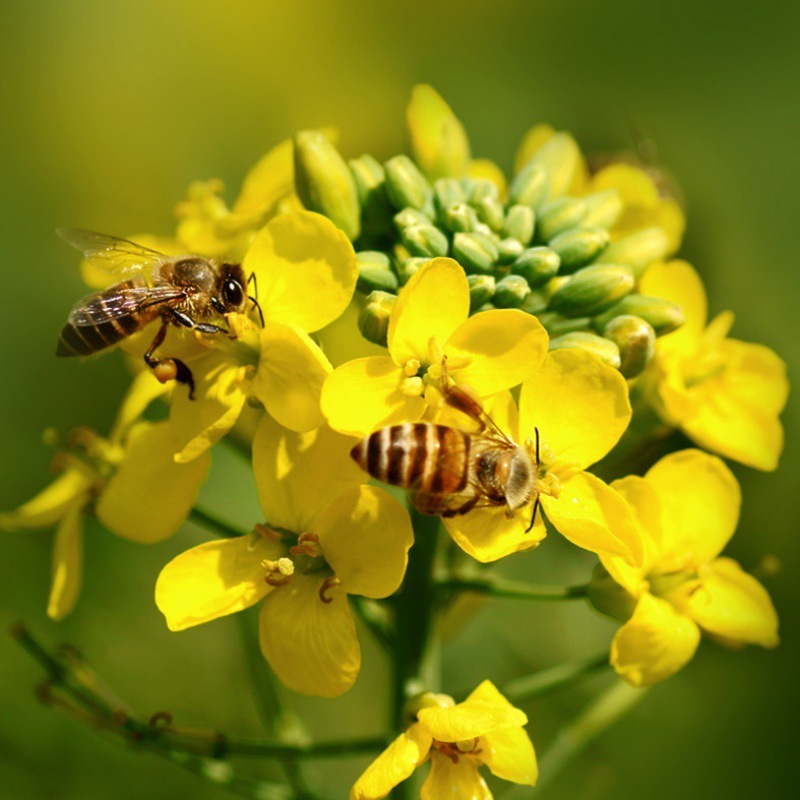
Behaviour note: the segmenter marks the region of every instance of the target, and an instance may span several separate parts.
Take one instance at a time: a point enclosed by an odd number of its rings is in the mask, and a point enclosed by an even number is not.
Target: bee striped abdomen
[[[467,434],[450,427],[426,423],[405,424],[385,427],[365,438],[351,450],[351,457],[372,476],[389,484],[422,492],[431,492],[448,494],[461,491],[466,487],[469,471],[469,459],[470,439]]]

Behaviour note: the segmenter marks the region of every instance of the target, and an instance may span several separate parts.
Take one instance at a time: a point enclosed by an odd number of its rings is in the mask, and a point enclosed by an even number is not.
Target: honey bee
[[[533,500],[533,510],[529,531],[533,526],[539,503],[539,432],[535,430],[535,443],[528,441],[522,446],[514,442],[497,426],[475,397],[459,385],[447,387],[443,378],[442,392],[447,403],[470,417],[478,426],[477,432],[469,433],[446,425],[422,422],[400,424],[381,428],[363,439],[351,449],[351,457],[372,476],[382,481],[411,491],[415,508],[422,514],[454,517],[479,507],[505,507],[509,519],[518,510]]]
[[[175,325],[209,335],[223,333],[232,335],[226,323],[226,315],[233,312],[243,313],[249,301],[257,309],[263,326],[263,315],[256,299],[247,294],[246,287],[256,278],[253,273],[246,282],[241,264],[223,263],[197,255],[169,256],[131,241],[82,229],[58,229],[58,235],[88,258],[96,259],[97,265],[109,274],[129,277],[105,290],[88,295],[75,304],[60,334],[56,355],[62,357],[87,356],[113,346],[159,318],[161,326],[144,355],[144,361],[162,383],[172,379],[189,386],[189,398],[194,399],[194,377],[188,366],[178,358],[157,358],[154,353],[164,340],[169,326]]]

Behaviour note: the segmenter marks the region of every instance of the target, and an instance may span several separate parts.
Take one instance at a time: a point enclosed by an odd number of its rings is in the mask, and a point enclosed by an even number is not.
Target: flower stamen
[[[327,592],[342,584],[339,578],[335,576],[331,576],[324,581],[320,586],[318,594],[321,601],[326,604],[330,604],[334,598],[327,596]]]

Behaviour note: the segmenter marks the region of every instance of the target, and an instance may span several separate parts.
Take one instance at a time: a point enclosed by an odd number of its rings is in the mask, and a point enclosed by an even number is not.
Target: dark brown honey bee
[[[352,458],[372,476],[389,484],[408,489],[413,493],[414,506],[420,513],[448,517],[464,514],[476,507],[505,507],[507,516],[512,517],[516,511],[534,501],[531,530],[538,506],[539,448],[538,429],[535,444],[519,445],[506,436],[483,409],[478,399],[459,386],[444,387],[443,393],[447,403],[465,414],[478,424],[477,432],[470,433],[445,425],[421,422],[383,427],[360,441],[351,451]]]
[[[92,355],[114,345],[158,319],[161,324],[143,359],[160,381],[174,380],[189,386],[189,398],[194,398],[194,378],[188,366],[178,358],[156,358],[155,351],[163,342],[170,325],[180,326],[205,334],[231,333],[226,322],[226,315],[233,312],[243,313],[249,301],[257,308],[263,326],[263,316],[256,300],[247,294],[245,276],[240,264],[218,263],[214,260],[196,255],[169,256],[128,240],[80,229],[58,229],[58,235],[110,274],[130,276],[105,290],[88,295],[75,304],[60,334],[56,356],[67,357]]]

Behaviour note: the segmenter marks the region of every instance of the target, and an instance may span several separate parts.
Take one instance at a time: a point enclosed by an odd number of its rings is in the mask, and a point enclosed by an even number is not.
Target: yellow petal
[[[466,133],[461,123],[441,96],[429,85],[422,84],[414,87],[406,115],[411,153],[416,163],[431,181],[443,177],[463,177],[469,161],[470,149]]]
[[[469,757],[460,757],[455,763],[444,755],[434,751],[431,757],[431,768],[429,774],[422,787],[421,794],[421,800],[492,800],[492,796],[475,763]]]
[[[739,517],[741,494],[736,478],[721,459],[698,450],[691,449],[674,453],[664,457],[649,470],[645,478],[657,493],[661,505],[662,551],[659,565],[662,570],[692,566],[698,567],[711,561],[722,551],[734,533]]]
[[[428,358],[428,341],[434,336],[441,346],[448,341],[455,330],[467,319],[469,311],[469,287],[465,273],[458,263],[448,258],[435,258],[423,265],[401,290],[391,315],[387,334],[388,348],[395,363],[401,365],[414,358],[426,364]]]
[[[314,531],[317,517],[340,495],[368,480],[368,476],[358,467],[349,454],[354,441],[323,426],[316,430],[298,434],[282,427],[273,419],[265,415],[260,422],[253,441],[253,466],[261,506],[268,523],[297,533]]]
[[[351,689],[360,669],[361,655],[354,623],[348,607],[347,595],[342,587],[334,587],[325,592],[331,603],[323,603],[319,594],[325,576],[318,574],[296,574],[288,585],[280,587],[264,600],[259,619],[260,639],[262,652],[281,681],[292,690],[305,695],[325,697],[336,697]]]
[[[552,126],[545,124],[537,124],[528,130],[525,134],[517,150],[514,161],[514,170],[515,174],[521,171],[544,143],[550,139],[556,132]]]
[[[238,197],[233,206],[232,211],[238,214],[257,215],[267,215],[274,206],[283,198],[294,191],[294,153],[292,140],[287,138],[267,152],[247,173]]]
[[[421,396],[408,396],[399,389],[405,376],[390,357],[370,357],[351,361],[339,367],[326,379],[321,396],[321,409],[331,427],[343,433],[361,437],[383,426],[408,421],[417,421],[427,406]]]
[[[295,325],[307,332],[314,332],[335,320],[349,304],[354,291],[358,273],[354,250],[346,236],[329,220],[321,215],[305,211],[298,211],[275,217],[257,234],[242,263],[245,273],[256,273],[259,301],[266,320]]]
[[[412,774],[415,768],[423,762],[430,749],[432,738],[425,728],[420,723],[416,723],[395,739],[390,746],[377,757],[355,783],[350,793],[350,800],[380,800],[388,795],[392,789]]]
[[[672,255],[679,250],[685,230],[686,225],[685,214],[680,204],[675,200],[669,197],[662,197],[653,221],[659,227],[667,234],[669,244],[667,254]]]
[[[384,598],[396,591],[402,582],[408,560],[408,552],[414,540],[413,528],[406,508],[386,492],[376,487],[362,485],[339,496],[317,519],[314,530],[319,536],[324,557],[348,593],[374,598]]]
[[[691,660],[699,643],[701,633],[695,622],[689,617],[677,611],[666,601],[645,593],[640,599],[630,620],[621,627],[614,638],[611,648],[611,664],[623,680],[635,687],[650,685],[670,677]]]
[[[188,550],[174,558],[162,570],[156,582],[155,595],[156,604],[165,617],[169,630],[178,631],[251,607],[273,589],[264,580],[266,572],[262,564],[265,559],[274,560],[284,555],[284,546],[257,534],[209,542]]]
[[[332,370],[330,363],[319,347],[307,334],[295,326],[267,322],[261,334],[261,355],[251,391],[264,405],[268,412],[284,426],[292,430],[305,431],[319,427],[324,421],[320,406],[320,397],[323,383]]]
[[[167,422],[154,423],[140,423],[130,431],[123,460],[104,488],[97,502],[96,513],[103,525],[118,536],[142,543],[154,543],[167,538],[176,532],[187,518],[210,467],[210,457],[207,452],[187,463],[175,463],[174,450],[168,432],[169,426]]]
[[[508,182],[503,172],[495,162],[485,158],[479,158],[470,161],[467,171],[467,176],[473,179],[480,180],[489,180],[497,186],[499,198],[501,202],[505,202],[508,190]]]
[[[738,563],[728,558],[718,558],[701,571],[701,585],[680,604],[681,609],[695,620],[704,630],[735,643],[751,643],[770,648],[778,645],[778,617],[767,591],[754,577],[743,571]]]
[[[118,411],[110,437],[111,443],[119,443],[124,437],[130,427],[139,420],[152,402],[158,398],[167,394],[170,390],[169,386],[161,383],[156,379],[151,370],[147,369],[138,373],[132,382]]]
[[[446,529],[455,542],[468,554],[477,560],[487,564],[514,553],[535,547],[545,538],[546,532],[541,522],[526,532],[530,522],[531,507],[527,506],[518,510],[513,519],[508,519],[503,508],[476,508],[463,515],[443,519]]]
[[[676,303],[682,307],[685,318],[684,324],[677,330],[667,335],[659,340],[659,348],[672,350],[689,355],[697,348],[707,321],[707,300],[705,290],[699,274],[688,262],[681,260],[673,260],[665,263],[655,263],[650,266],[641,281],[640,290],[642,294],[662,298]]]
[[[172,395],[169,419],[176,462],[185,463],[199,456],[224,436],[234,425],[246,400],[246,393],[249,383],[244,376],[245,368],[230,362],[230,356],[219,351],[208,355],[193,368],[196,385],[195,400],[189,399],[186,387],[180,386]]]
[[[91,478],[77,469],[66,469],[57,476],[54,481],[37,495],[13,511],[0,513],[0,528],[11,531],[49,527],[59,521],[78,497],[84,495],[91,485]]]
[[[622,497],[597,477],[585,472],[579,472],[562,483],[560,497],[542,496],[541,501],[546,516],[556,529],[570,541],[580,547],[599,554],[620,556],[631,565],[641,564],[642,544],[630,508]]]
[[[553,452],[558,463],[572,464],[582,469],[598,461],[611,450],[627,427],[632,414],[626,381],[617,370],[605,365],[595,356],[577,349],[562,349],[549,353],[538,373],[523,384],[520,395],[520,435],[533,436],[533,427],[538,427],[542,440]]]
[[[458,383],[468,384],[483,398],[516,386],[536,372],[547,354],[548,338],[546,331],[536,318],[519,310],[509,309],[485,311],[474,315],[461,324],[447,342],[444,348],[446,355],[458,358],[468,357],[471,361],[466,367],[453,371],[453,376]]]
[[[527,723],[527,717],[524,712],[514,707],[497,692],[491,692],[485,688],[480,687],[464,701],[454,706],[446,708],[438,706],[424,708],[418,712],[418,718],[435,740],[443,742],[459,742],[482,736],[493,731],[522,726]]]
[[[52,560],[52,571],[51,586],[47,610],[48,617],[58,621],[62,619],[72,611],[78,598],[82,582],[83,558],[83,509],[85,502],[84,497],[78,497],[70,502],[56,531]]]

